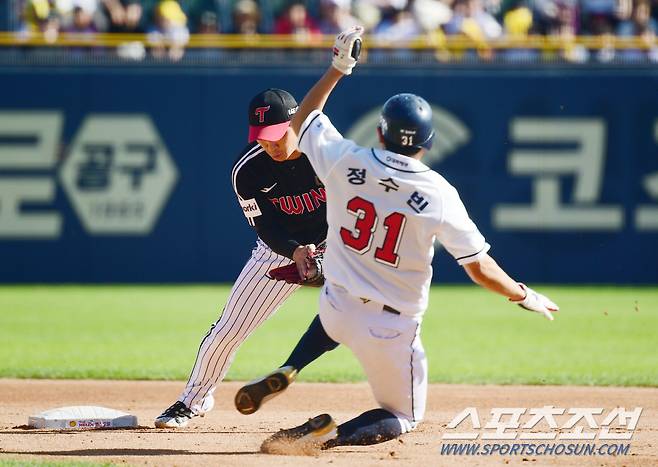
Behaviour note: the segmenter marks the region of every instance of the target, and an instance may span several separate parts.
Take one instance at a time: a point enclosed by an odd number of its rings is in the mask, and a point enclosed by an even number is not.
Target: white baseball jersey
[[[461,265],[477,260],[491,248],[469,216],[456,190],[440,175],[418,160],[384,150],[361,147],[341,135],[321,111],[313,111],[300,129],[299,147],[307,156],[318,176],[325,184],[327,191],[327,219],[329,226],[324,272],[328,281],[343,287],[352,295],[387,305],[406,315],[415,316],[420,315],[427,309],[435,237]]]

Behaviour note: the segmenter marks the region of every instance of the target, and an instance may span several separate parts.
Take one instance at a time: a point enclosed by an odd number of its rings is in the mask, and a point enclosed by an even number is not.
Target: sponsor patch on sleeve
[[[262,215],[261,211],[255,199],[253,198],[246,200],[238,200],[241,206],[245,215],[249,219],[251,219]]]

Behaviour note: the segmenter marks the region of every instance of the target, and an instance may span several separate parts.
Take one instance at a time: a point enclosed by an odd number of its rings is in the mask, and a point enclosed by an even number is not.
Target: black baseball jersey
[[[252,142],[244,149],[233,165],[232,174],[232,184],[241,207],[250,225],[254,227],[261,239],[276,253],[291,258],[294,250],[297,246],[311,243],[318,244],[324,241],[327,233],[325,189],[304,153],[298,159],[281,162],[274,161],[257,142]]]

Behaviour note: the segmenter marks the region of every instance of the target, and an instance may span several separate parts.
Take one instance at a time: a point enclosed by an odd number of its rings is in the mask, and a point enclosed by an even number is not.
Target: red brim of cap
[[[250,143],[258,139],[269,141],[279,141],[284,135],[291,122],[287,121],[282,123],[266,126],[249,126],[249,141]]]

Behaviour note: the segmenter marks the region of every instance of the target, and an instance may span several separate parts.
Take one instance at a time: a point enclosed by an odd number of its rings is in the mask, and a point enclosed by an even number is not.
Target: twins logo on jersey
[[[306,212],[311,212],[320,207],[321,203],[326,203],[326,192],[324,188],[320,187],[316,190],[316,188],[300,195],[288,196],[284,196],[268,199],[283,212],[289,215],[300,215]]]

